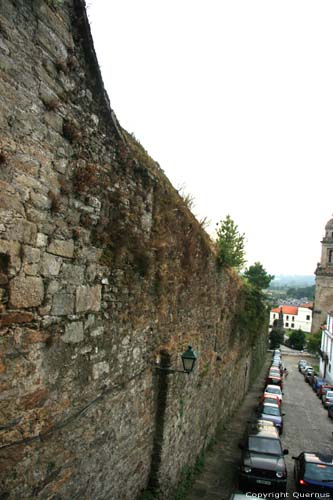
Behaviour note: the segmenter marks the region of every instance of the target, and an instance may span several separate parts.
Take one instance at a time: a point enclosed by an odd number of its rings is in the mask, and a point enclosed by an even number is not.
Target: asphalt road
[[[283,389],[284,395],[283,399],[284,427],[282,438],[283,447],[289,449],[289,455],[285,456],[288,470],[288,493],[295,491],[293,476],[293,468],[294,462],[291,457],[296,456],[303,451],[317,451],[329,453],[333,453],[333,439],[332,434],[333,428],[333,424],[332,420],[328,418],[327,413],[316,394],[309,385],[305,383],[303,375],[298,370],[297,363],[302,357],[283,355],[283,364],[287,367],[289,374],[284,383]]]
[[[283,448],[289,448],[289,455],[285,456],[288,470],[288,493],[292,494],[295,490],[293,475],[294,462],[291,457],[296,456],[302,451],[317,451],[333,453],[333,421],[329,419],[319,399],[309,385],[305,383],[303,375],[298,372],[297,364],[299,359],[303,359],[303,355],[294,355],[288,352],[283,354],[283,364],[287,367],[289,374],[284,383],[283,392],[284,429],[282,437]],[[227,500],[233,492],[238,491],[238,472],[241,454],[238,444],[246,426],[246,422],[254,415],[254,411],[263,388],[266,374],[271,358],[270,353],[264,368],[231,421],[219,437],[215,447],[207,453],[205,466],[203,472],[196,478],[185,500]]]

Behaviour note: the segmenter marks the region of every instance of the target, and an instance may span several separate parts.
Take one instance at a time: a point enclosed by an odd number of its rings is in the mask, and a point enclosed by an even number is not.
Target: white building
[[[300,329],[305,332],[311,332],[312,316],[312,303],[307,304],[303,304],[300,306],[295,306],[283,305],[278,307],[271,310],[270,315],[270,328],[274,327],[274,322],[278,320],[281,310],[283,314],[283,326],[285,329],[298,330]]]
[[[326,328],[322,332],[321,346],[320,367],[320,372],[323,377],[330,382],[333,383],[333,312],[329,312],[327,316],[327,321]]]

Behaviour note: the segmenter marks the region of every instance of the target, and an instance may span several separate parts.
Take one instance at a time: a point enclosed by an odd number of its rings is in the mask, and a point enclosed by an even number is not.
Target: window
[[[294,323],[291,323],[291,328],[294,328]]]
[[[333,264],[333,249],[329,249],[328,252],[328,262],[329,264]]]
[[[307,315],[306,318],[307,321],[311,320],[310,319],[310,315]]]
[[[285,327],[289,327],[289,323],[287,321],[285,324]]]
[[[286,319],[287,320],[289,320],[289,316],[287,314]]]
[[[296,320],[295,319],[294,315],[293,317],[292,315],[292,321]]]
[[[276,316],[274,312],[273,317],[274,320]]]

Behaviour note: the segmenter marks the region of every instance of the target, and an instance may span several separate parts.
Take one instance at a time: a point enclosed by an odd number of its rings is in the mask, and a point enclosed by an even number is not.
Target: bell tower
[[[333,311],[333,218],[328,221],[325,227],[325,234],[321,243],[322,245],[321,260],[318,264],[315,273],[316,277],[315,298],[313,316],[312,327],[311,332],[314,333],[320,330],[321,325],[326,323],[327,313]]]

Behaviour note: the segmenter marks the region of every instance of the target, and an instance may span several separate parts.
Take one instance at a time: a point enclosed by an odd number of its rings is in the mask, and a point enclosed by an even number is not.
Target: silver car
[[[325,408],[326,408],[331,405],[333,405],[333,391],[331,390],[327,391],[326,392],[323,396],[322,401]]]

